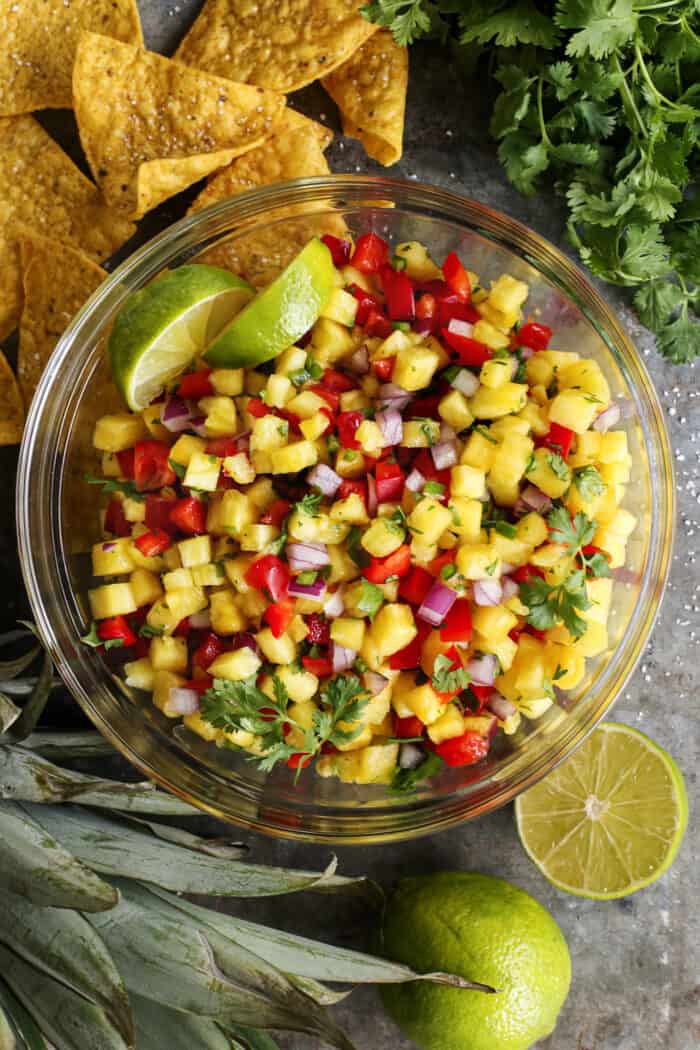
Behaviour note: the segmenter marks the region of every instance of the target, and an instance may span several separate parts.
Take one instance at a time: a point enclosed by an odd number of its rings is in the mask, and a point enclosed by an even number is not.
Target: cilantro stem
[[[542,141],[547,146],[551,148],[552,144],[547,132],[544,116],[543,101],[543,95],[544,79],[541,75],[538,79],[537,94],[537,109]]]
[[[651,4],[646,6],[637,7],[636,10],[639,14],[644,14],[676,6],[680,3],[684,3],[686,0],[665,0],[665,2]]]
[[[648,132],[646,127],[638,110],[628,84],[626,76],[621,67],[618,56],[614,55],[614,65],[616,70],[622,78],[622,82],[620,86],[620,92],[625,110],[633,115],[644,138],[648,138]]]
[[[685,32],[700,46],[700,37],[692,28],[684,15],[681,15],[679,22]]]
[[[638,43],[636,43],[634,49],[636,64],[650,90],[656,98],[658,100],[673,109],[682,110],[686,108],[672,101],[659,91],[650,75]]]

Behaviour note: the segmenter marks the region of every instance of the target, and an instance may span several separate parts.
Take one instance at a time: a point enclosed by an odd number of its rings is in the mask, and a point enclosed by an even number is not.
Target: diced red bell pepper
[[[386,241],[374,233],[370,233],[359,236],[351,260],[351,266],[363,273],[375,273],[379,271],[381,266],[388,263],[389,255],[389,247]]]
[[[355,437],[355,433],[365,419],[364,414],[359,411],[340,412],[337,418],[336,424],[339,440],[342,446],[347,449],[358,450],[362,447]]]
[[[427,449],[422,449],[416,457],[413,466],[427,479],[438,483],[444,487],[444,491],[442,495],[434,497],[441,502],[447,502],[449,497],[451,482],[451,472],[450,468],[439,470],[435,467],[431,452]]]
[[[451,349],[457,353],[461,363],[470,367],[479,367],[492,357],[492,350],[484,344],[470,337],[461,335],[446,328],[442,328],[441,333],[443,339]]]
[[[211,369],[203,369],[183,375],[180,380],[177,389],[177,393],[179,397],[196,401],[205,397],[212,396],[215,392],[210,379]]]
[[[357,382],[346,374],[336,369],[328,368],[324,372],[320,381],[319,385],[324,389],[338,394],[357,389]]]
[[[404,272],[396,271],[391,266],[382,266],[380,274],[386,301],[387,312],[390,319],[396,321],[412,321],[415,317],[415,296],[413,286],[410,279]]]
[[[307,639],[310,644],[326,646],[330,645],[330,625],[319,613],[313,613],[306,617],[306,624],[308,631]]]
[[[388,382],[391,378],[395,363],[395,357],[388,357],[376,360],[372,363],[371,367],[377,378],[384,382]]]
[[[399,548],[386,557],[378,558],[372,557],[369,565],[362,570],[363,575],[371,582],[377,584],[384,583],[393,576],[402,577],[409,571],[411,554],[409,544],[402,544]]]
[[[479,705],[477,710],[473,713],[478,714],[483,710],[493,691],[492,686],[480,685],[470,682],[469,689],[476,699]]]
[[[401,579],[398,591],[399,597],[406,601],[410,604],[419,606],[431,588],[434,582],[432,575],[425,569],[419,566],[412,566],[408,574]]]
[[[390,320],[378,309],[372,308],[368,314],[364,326],[366,334],[371,337],[376,337],[382,339],[386,339],[394,330]]]
[[[287,758],[286,765],[292,769],[303,769],[309,766],[313,759],[313,756],[302,753],[296,753]]]
[[[340,405],[340,393],[326,388],[319,384],[312,384],[308,389],[320,397],[324,399],[332,413],[337,413]]]
[[[328,234],[321,236],[321,240],[329,250],[334,264],[337,268],[341,268],[349,263],[350,259],[352,246],[350,241]]]
[[[191,535],[202,534],[206,532],[206,505],[194,497],[186,497],[175,502],[170,514],[171,520],[181,532]]]
[[[275,638],[279,638],[287,629],[294,615],[294,599],[290,598],[286,598],[269,605],[263,613],[263,618],[270,628],[272,633]]]
[[[183,688],[191,689],[197,692],[200,696],[209,689],[210,689],[213,683],[213,678],[209,675],[203,675],[185,682]]]
[[[240,451],[237,446],[237,442],[235,438],[219,437],[208,441],[205,450],[208,455],[212,455],[223,459],[235,455]]]
[[[451,320],[459,320],[474,324],[480,319],[479,313],[470,303],[466,303],[453,293],[450,293],[438,299],[438,323],[440,328],[447,328]]]
[[[542,440],[541,444],[559,453],[565,460],[568,456],[576,433],[571,429],[554,422],[552,422],[548,432]]]
[[[521,326],[518,331],[516,336],[518,345],[528,347],[535,351],[541,351],[546,349],[553,334],[552,329],[546,325],[534,322],[530,322]]]
[[[528,564],[519,567],[511,573],[511,578],[518,583],[528,582],[534,575],[542,579],[545,577],[544,569]]]
[[[456,551],[454,549],[450,550],[446,550],[435,558],[428,564],[428,568],[433,577],[439,577],[444,566],[450,564],[454,564],[456,555]]]
[[[339,486],[337,493],[337,499],[344,500],[353,494],[359,495],[366,506],[368,497],[367,490],[367,482],[363,480],[348,479],[344,479]]]
[[[145,440],[137,443],[134,449],[134,479],[136,487],[139,491],[155,490],[175,484],[176,474],[169,464],[170,447],[163,442],[152,440]]]
[[[327,677],[333,673],[333,667],[331,659],[327,656],[321,657],[302,656],[302,664],[306,670],[320,678]]]
[[[396,463],[384,461],[377,464],[375,471],[377,499],[379,503],[399,501],[403,494],[405,483],[405,476],[400,466]]]
[[[423,621],[418,621],[416,625],[418,633],[411,643],[389,657],[389,665],[392,670],[407,670],[416,668],[420,665],[423,647],[425,640],[432,630],[431,626]]]
[[[258,398],[250,398],[246,405],[246,411],[255,418],[260,418],[268,415],[273,414],[273,409]]]
[[[108,504],[105,512],[104,527],[106,531],[118,537],[125,537],[131,535],[131,525],[126,519],[121,501],[113,497]]]
[[[172,535],[176,530],[176,525],[171,518],[171,513],[177,503],[175,499],[149,493],[145,498],[145,524],[151,531],[162,530]]]
[[[452,767],[457,767],[476,763],[486,756],[489,750],[490,743],[488,739],[474,730],[468,730],[461,736],[449,739],[435,745],[433,749],[446,764]]]
[[[289,501],[282,499],[277,499],[269,506],[260,519],[261,524],[268,524],[279,528],[292,509],[292,505]]]
[[[382,305],[378,297],[362,288],[354,284],[348,287],[348,290],[358,302],[358,307],[355,320],[358,325],[364,325],[372,308],[381,312]]]
[[[443,642],[467,642],[471,639],[472,627],[470,605],[467,599],[462,598],[455,601],[450,610],[440,630],[440,637]]]
[[[526,633],[540,641],[546,641],[546,632],[542,630],[537,629],[532,626],[528,624],[523,628],[523,633]]]
[[[452,251],[446,257],[442,267],[443,274],[446,282],[452,292],[465,302],[470,300],[471,294],[471,286],[468,274],[456,253]]]
[[[103,641],[116,641],[121,642],[122,647],[128,647],[132,646],[137,642],[137,638],[124,616],[119,615],[101,621],[97,627],[97,635]]]
[[[134,466],[135,448],[130,448],[116,453],[116,457],[119,465],[120,473],[123,477],[130,479],[134,479]]]
[[[440,419],[438,408],[439,403],[443,395],[438,393],[416,398],[411,401],[406,409],[405,415],[407,419],[423,419],[427,418],[436,420]]]
[[[245,580],[249,585],[266,593],[272,602],[278,602],[286,599],[291,576],[288,566],[278,557],[272,554],[267,554],[257,559],[251,565],[245,574]]]
[[[190,635],[192,628],[188,617],[185,617],[179,621],[173,633],[177,637],[182,637],[186,638]]]
[[[429,293],[424,293],[416,300],[416,330],[432,332],[436,330],[437,325],[438,305],[436,297]]]
[[[396,716],[394,719],[394,736],[401,738],[409,738],[422,737],[425,727],[421,720],[416,716],[411,716],[400,718]]]
[[[143,555],[147,557],[154,557],[160,555],[170,546],[171,538],[165,530],[158,528],[138,536],[134,541],[136,546]]]
[[[226,651],[226,646],[224,642],[218,635],[213,632],[209,632],[195,651],[192,658],[194,665],[206,671],[215,659]]]

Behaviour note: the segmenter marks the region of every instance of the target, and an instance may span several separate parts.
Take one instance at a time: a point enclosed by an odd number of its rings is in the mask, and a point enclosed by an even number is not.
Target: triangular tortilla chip
[[[22,397],[17,380],[4,354],[0,351],[0,446],[19,444],[21,440],[23,431],[25,415]]]
[[[0,115],[14,115],[44,108],[68,108],[72,106],[71,78],[77,43],[81,30],[93,30],[136,45],[143,43],[138,10],[134,0],[4,0],[0,4],[0,39],[4,42],[0,52]]]
[[[327,144],[324,127],[288,109],[276,126],[277,133],[263,145],[234,160],[228,167],[214,175],[190,207],[190,213],[216,202],[253,188],[301,177],[329,174],[329,168],[322,151]],[[286,266],[311,237],[318,234],[318,219],[302,219],[277,225],[277,220],[300,214],[316,207],[301,205],[275,210],[270,216],[270,224],[250,234],[228,240],[207,251],[202,261],[229,269],[259,286],[266,285]]]
[[[404,123],[408,77],[408,49],[397,45],[390,30],[383,30],[376,33],[344,63],[322,80],[323,86],[338,106],[341,113],[344,134],[360,140],[368,154],[385,166],[396,163],[402,155]]]
[[[74,106],[82,144],[93,174],[110,205],[135,219],[204,176],[225,165],[235,157],[262,143],[270,135],[272,121],[280,114],[286,102],[282,96],[251,85],[239,84],[195,70],[156,54],[96,34],[84,33],[79,40],[73,77]]]
[[[25,406],[29,407],[33,394],[54,347],[75,314],[91,294],[107,276],[106,272],[83,253],[27,230],[22,230],[19,235],[24,300],[19,329],[19,348],[17,370]]]
[[[58,145],[31,116],[0,118],[0,342],[12,331],[19,316],[21,301],[21,272],[15,225],[22,224],[38,232],[48,233],[58,241],[79,247],[96,262],[105,259],[134,232],[134,225],[108,208],[98,190],[78,169]]]
[[[371,36],[377,28],[358,13],[366,0],[255,0],[206,0],[204,7],[174,56],[184,63],[239,81],[257,84],[282,92],[294,91],[310,83],[338,66]]]

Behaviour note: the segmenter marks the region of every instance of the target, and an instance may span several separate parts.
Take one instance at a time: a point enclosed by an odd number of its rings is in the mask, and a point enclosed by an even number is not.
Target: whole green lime
[[[381,993],[386,1009],[406,1035],[422,1050],[525,1050],[552,1032],[570,987],[571,965],[567,944],[557,924],[540,904],[521,889],[501,879],[472,872],[445,872],[402,879],[387,905],[382,930],[384,954],[422,973],[439,971],[452,973],[497,988],[496,994],[460,989],[426,981],[384,986]]]

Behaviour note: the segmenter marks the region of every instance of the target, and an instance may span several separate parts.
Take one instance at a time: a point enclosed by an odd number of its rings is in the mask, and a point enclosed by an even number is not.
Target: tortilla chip
[[[254,188],[295,178],[330,174],[323,150],[327,144],[327,128],[288,109],[276,126],[278,132],[263,145],[234,160],[228,167],[214,175],[190,207],[190,214],[208,205]],[[246,278],[257,286],[266,285],[286,266],[310,238],[318,234],[319,219],[301,219],[292,223],[285,221],[281,227],[276,222],[312,209],[316,206],[299,205],[276,209],[263,229],[222,243],[208,250],[201,261],[226,268]]]
[[[368,154],[385,166],[396,163],[402,155],[404,123],[408,77],[408,49],[397,45],[390,30],[381,30],[374,35],[334,72],[323,78],[322,84],[341,111],[344,134],[360,140]]]
[[[181,61],[219,75],[284,92],[297,90],[340,65],[372,35],[377,28],[358,13],[366,0],[224,0],[208,0],[174,56]]]
[[[40,233],[48,233],[57,240],[80,248],[96,262],[105,259],[134,232],[134,226],[108,208],[98,190],[78,169],[58,145],[31,116],[0,118],[0,342],[12,331],[19,317],[21,301],[21,272],[16,226],[20,223]]]
[[[138,10],[134,0],[20,0],[14,3],[8,0],[0,5],[0,38],[4,42],[0,54],[0,115],[15,115],[43,108],[68,108],[72,106],[71,76],[79,34],[84,29],[103,33],[128,43],[143,44]]]
[[[21,440],[23,431],[25,415],[22,396],[17,380],[4,354],[0,351],[0,446],[19,444]]]
[[[25,406],[29,407],[33,394],[54,347],[75,314],[106,276],[106,272],[83,253],[23,228],[19,234],[24,299],[19,331],[18,375]]]
[[[284,110],[284,97],[258,87],[236,83],[189,68],[159,55],[95,34],[83,33],[78,45],[73,77],[74,104],[81,141],[94,176],[111,206],[136,219],[163,201],[260,143],[270,136],[272,121]]]

